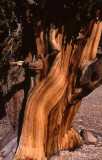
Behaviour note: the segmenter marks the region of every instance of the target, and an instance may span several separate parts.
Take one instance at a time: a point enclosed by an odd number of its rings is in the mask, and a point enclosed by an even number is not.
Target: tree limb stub
[[[87,67],[84,72],[84,74],[82,74],[80,82],[81,86],[87,85],[87,87],[88,85],[90,89],[96,89],[94,88],[99,86],[102,79],[102,57],[100,58],[98,60],[98,58],[93,62],[87,66]]]

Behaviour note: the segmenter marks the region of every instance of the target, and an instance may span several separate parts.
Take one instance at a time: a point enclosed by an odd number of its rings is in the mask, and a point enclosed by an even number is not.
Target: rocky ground
[[[90,131],[96,138],[97,142],[93,143],[93,144],[89,142],[84,141],[81,147],[82,148],[80,148],[73,152],[66,151],[62,151],[57,155],[51,158],[50,160],[102,160],[102,86],[101,86],[95,90],[88,96],[83,99],[81,107],[79,110],[78,114],[76,116],[74,122],[74,126],[75,124],[76,128],[79,132],[84,129]]]
[[[81,146],[82,147],[72,152],[66,151],[62,151],[57,155],[54,156],[49,159],[52,160],[102,160],[102,86],[98,87],[95,91],[85,98],[83,99],[81,107],[79,111],[74,120],[74,124],[79,133],[82,129],[83,130],[87,132],[87,129],[93,135],[96,142],[92,143],[89,142],[90,137],[88,137],[87,142],[85,140]],[[0,160],[10,160],[14,159],[12,158],[14,154],[16,146],[16,143],[15,143],[17,139],[15,135],[11,129],[7,119],[7,117],[5,118],[0,121]],[[14,136],[14,137],[6,147],[6,151],[5,148],[7,136],[9,138],[12,133]],[[7,151],[7,147],[9,148]],[[96,136],[96,140],[95,138]]]

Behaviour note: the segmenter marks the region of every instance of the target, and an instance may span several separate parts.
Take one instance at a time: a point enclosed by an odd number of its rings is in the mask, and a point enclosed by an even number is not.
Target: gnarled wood
[[[73,51],[71,41],[66,47],[63,43],[63,32],[56,35],[56,30],[54,29],[50,32],[50,36],[49,40],[50,44],[54,51],[58,51],[45,56],[43,51],[43,61],[46,67],[45,66],[46,73],[40,81],[33,90],[27,101],[22,131],[19,144],[14,160],[44,160],[50,157],[51,155],[63,150],[69,149],[70,150],[80,146],[81,144],[81,138],[75,130],[72,124],[73,119],[78,110],[80,106],[81,99],[102,83],[102,73],[101,69],[102,65],[102,58],[95,60],[99,43],[100,38],[102,31],[102,22],[95,23],[95,22],[91,24],[92,31],[90,34],[90,26],[89,29],[83,38],[78,40],[77,44],[75,46]],[[38,54],[42,50],[46,49],[44,46],[43,41],[41,37],[42,33],[41,33],[37,41],[38,49]],[[88,65],[87,69],[83,72],[84,67],[82,67],[82,63],[86,60],[92,63]],[[52,55],[54,55],[51,64],[49,61]],[[81,72],[81,76],[78,77],[79,70]],[[93,79],[93,75],[94,73],[97,79]],[[85,89],[88,89],[86,94]]]

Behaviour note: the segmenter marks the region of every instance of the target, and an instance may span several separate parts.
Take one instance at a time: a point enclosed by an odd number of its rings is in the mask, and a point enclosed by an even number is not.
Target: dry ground
[[[102,160],[102,86],[101,86],[95,90],[88,96],[83,99],[81,107],[79,110],[79,111],[75,118],[74,123],[74,124],[79,132],[81,131],[79,130],[85,129],[91,131],[91,133],[97,138],[97,142],[98,143],[94,144],[83,143],[82,147],[73,152],[65,151],[60,152],[59,155],[53,157],[49,160]]]

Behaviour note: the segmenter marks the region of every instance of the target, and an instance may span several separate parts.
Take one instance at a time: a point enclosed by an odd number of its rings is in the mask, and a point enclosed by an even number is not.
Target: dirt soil
[[[95,90],[88,96],[83,99],[81,107],[79,110],[79,111],[74,120],[74,124],[76,128],[78,131],[79,132],[83,129],[85,129],[89,131],[97,138],[97,142],[93,144],[89,143],[86,143],[85,140],[80,148],[72,152],[66,151],[62,151],[57,155],[54,156],[49,159],[52,160],[102,160],[102,86],[101,86]],[[1,120],[0,121],[0,150],[6,145],[6,138],[10,135],[12,134],[12,130],[8,121],[8,119],[9,118],[5,117]],[[11,157],[10,155],[10,150],[8,153],[6,158],[5,154],[3,157],[0,151],[0,160],[13,160],[13,158],[14,151]],[[13,147],[11,147],[11,150],[13,150]]]

